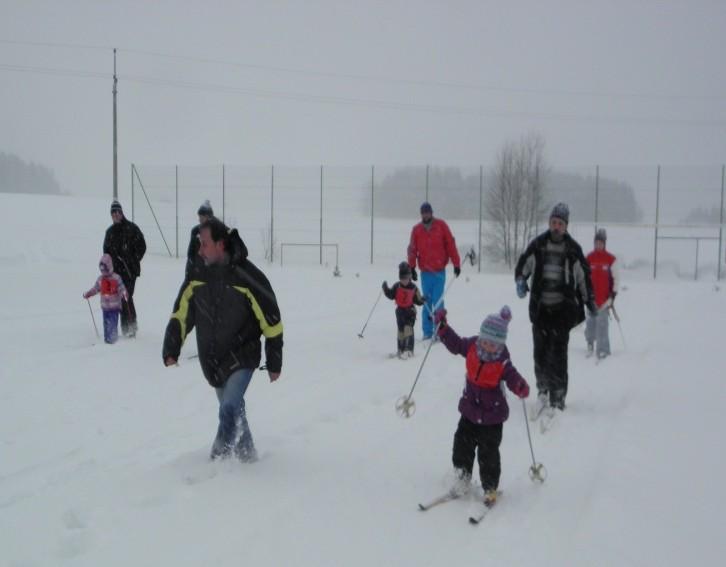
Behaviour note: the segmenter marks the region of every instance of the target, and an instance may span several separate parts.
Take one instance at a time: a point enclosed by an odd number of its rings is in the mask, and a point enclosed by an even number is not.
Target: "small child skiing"
[[[609,309],[612,305],[617,294],[619,286],[619,273],[618,264],[615,256],[606,250],[607,233],[603,227],[596,231],[594,239],[594,249],[587,257],[591,272],[591,279],[595,302],[597,309],[595,314],[588,313],[585,330],[588,357],[593,355],[596,347],[596,353],[598,360],[611,355],[609,336]]]
[[[122,299],[127,301],[128,295],[121,277],[113,271],[113,263],[110,254],[105,254],[100,258],[99,267],[101,274],[92,288],[82,294],[86,300],[100,292],[101,296],[101,306],[103,313],[104,341],[108,344],[116,343],[118,336],[118,321],[122,306]]]
[[[397,306],[395,311],[398,330],[397,339],[397,358],[403,359],[412,357],[414,352],[414,326],[416,319],[416,310],[415,305],[424,306],[424,300],[416,285],[412,281],[412,271],[410,266],[406,261],[399,263],[399,281],[390,288],[385,280],[382,285],[383,292],[387,298],[395,301]]]
[[[478,449],[478,461],[480,478],[484,494],[484,504],[489,507],[496,502],[501,470],[501,464],[499,448],[502,438],[503,423],[508,419],[509,410],[502,382],[518,397],[523,399],[529,396],[529,385],[512,364],[506,344],[508,325],[511,318],[511,312],[508,306],[503,306],[499,313],[488,315],[481,325],[479,335],[466,338],[460,337],[447,323],[445,309],[439,309],[435,314],[438,335],[441,341],[451,353],[463,356],[466,360],[466,382],[458,407],[461,416],[454,437],[452,460],[457,479],[451,492],[460,497],[470,491],[475,453]]]

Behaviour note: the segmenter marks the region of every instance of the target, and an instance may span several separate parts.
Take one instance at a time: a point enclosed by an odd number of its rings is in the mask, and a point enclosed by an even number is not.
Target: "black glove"
[[[418,276],[417,272],[415,268],[412,268],[411,271],[411,276],[413,281],[417,281],[418,280]]]
[[[387,291],[388,289],[387,281],[385,281],[382,283],[382,287],[383,291]]]
[[[460,267],[454,267],[454,274],[457,279],[460,275],[461,271]]]
[[[617,293],[618,292],[614,291],[610,294],[611,304],[611,305],[614,304],[614,301],[617,295]]]

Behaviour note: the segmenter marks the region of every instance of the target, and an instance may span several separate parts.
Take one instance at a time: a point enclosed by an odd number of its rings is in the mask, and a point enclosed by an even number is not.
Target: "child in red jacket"
[[[585,330],[588,352],[587,357],[592,356],[596,349],[597,358],[601,359],[611,354],[609,336],[609,309],[617,295],[619,283],[619,272],[616,257],[606,250],[607,235],[605,228],[597,229],[594,239],[594,250],[586,257],[591,269],[591,278],[595,302],[597,309],[595,315],[588,313]]]
[[[506,344],[506,339],[511,312],[508,306],[504,306],[499,313],[488,315],[481,325],[479,334],[468,338],[459,337],[447,323],[445,309],[437,310],[435,317],[439,338],[450,352],[465,357],[466,382],[458,408],[461,415],[454,438],[452,462],[458,479],[452,490],[458,497],[468,493],[473,471],[474,457],[477,452],[480,478],[484,494],[484,505],[491,506],[496,500],[501,471],[501,462],[499,448],[502,440],[503,424],[508,418],[509,410],[503,387],[503,383],[516,395],[524,400],[529,394],[529,385],[512,364]]]
[[[406,262],[400,262],[399,267],[399,281],[390,288],[385,280],[382,285],[383,293],[390,299],[396,301],[396,318],[398,330],[397,339],[397,358],[403,359],[412,357],[414,352],[414,326],[416,319],[416,305],[422,306],[424,301],[417,287],[411,280],[412,272],[410,265]]]

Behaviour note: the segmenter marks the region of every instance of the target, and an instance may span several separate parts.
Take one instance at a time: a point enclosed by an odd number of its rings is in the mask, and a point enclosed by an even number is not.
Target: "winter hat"
[[[121,205],[119,201],[117,200],[113,200],[111,206],[110,211],[111,213],[118,212],[122,213],[123,215],[123,210]]]
[[[596,233],[594,239],[596,241],[602,241],[604,244],[607,240],[607,234],[605,228],[601,228],[596,231]]]
[[[509,322],[512,316],[510,308],[507,305],[503,306],[498,314],[492,314],[488,315],[481,325],[480,329],[479,340],[486,340],[496,344],[503,345],[506,343]]]
[[[426,201],[427,202],[422,203],[422,204],[420,208],[420,213],[426,213],[424,212],[433,213],[432,207],[430,203]]]
[[[412,275],[412,271],[410,265],[406,262],[404,261],[399,264],[399,279],[403,278],[404,277],[409,277]]]
[[[569,224],[569,216],[570,212],[567,204],[560,202],[554,206],[550,215],[550,219],[553,218],[559,218],[567,224]]]
[[[202,215],[210,217],[213,216],[213,211],[209,200],[205,200],[199,208],[197,212],[198,215]]]
[[[113,273],[113,264],[111,256],[108,254],[103,254],[99,262],[99,267],[103,272],[105,267],[109,274]]]

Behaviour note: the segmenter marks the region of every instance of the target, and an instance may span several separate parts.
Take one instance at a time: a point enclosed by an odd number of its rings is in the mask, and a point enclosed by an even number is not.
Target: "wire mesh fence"
[[[280,263],[284,244],[286,265],[320,264],[328,266],[397,263],[405,258],[411,229],[419,219],[419,205],[426,200],[432,204],[435,216],[448,221],[462,256],[472,249],[478,258],[474,270],[503,270],[498,258],[490,253],[486,243],[493,227],[486,208],[486,194],[492,183],[492,169],[481,166],[459,167],[407,166],[166,166],[132,165],[132,217],[147,236],[150,253],[185,256],[191,230],[198,222],[196,212],[203,200],[210,200],[216,216],[239,230],[254,257]],[[550,168],[545,179],[544,204],[546,208],[561,200],[569,204],[571,213],[570,233],[589,251],[595,228],[607,227],[610,247],[626,268],[651,272],[654,277],[721,277],[724,257],[724,166],[606,166]],[[546,228],[546,214],[537,230]]]

